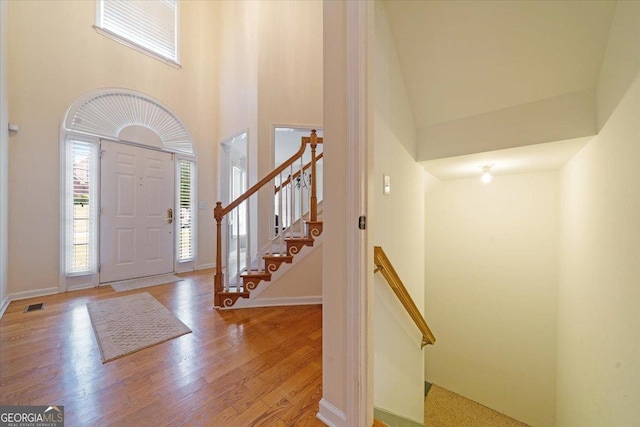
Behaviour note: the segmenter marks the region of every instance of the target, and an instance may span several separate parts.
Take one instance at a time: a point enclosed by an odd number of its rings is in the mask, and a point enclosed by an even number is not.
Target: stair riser
[[[277,256],[271,255],[266,255],[263,257],[264,261],[265,270],[258,272],[252,272],[241,274],[244,292],[237,293],[227,292],[218,294],[223,307],[230,307],[235,304],[238,298],[248,298],[250,291],[255,290],[262,281],[270,281],[272,273],[276,272],[283,263],[292,263],[295,255],[299,253],[304,246],[314,246],[314,241],[313,237],[317,237],[323,232],[322,221],[306,222],[307,237],[286,239],[286,255],[282,254]]]

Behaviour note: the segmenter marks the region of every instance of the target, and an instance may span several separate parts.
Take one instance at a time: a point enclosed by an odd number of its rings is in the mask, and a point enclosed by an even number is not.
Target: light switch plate
[[[389,195],[391,190],[390,177],[390,176],[385,174],[384,176],[383,174],[383,194],[385,195]]]
[[[207,209],[207,203],[205,202],[200,202],[199,205],[199,209],[203,210]]]

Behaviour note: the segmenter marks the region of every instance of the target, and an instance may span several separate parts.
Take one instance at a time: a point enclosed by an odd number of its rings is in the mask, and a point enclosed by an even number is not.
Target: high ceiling
[[[616,3],[612,1],[512,1],[452,1],[386,0],[385,7],[419,136],[415,150],[416,160],[421,162],[442,158],[589,136],[596,133],[595,91]]]

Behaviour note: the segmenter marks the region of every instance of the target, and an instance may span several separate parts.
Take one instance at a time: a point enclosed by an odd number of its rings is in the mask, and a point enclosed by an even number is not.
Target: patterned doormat
[[[103,363],[107,362],[152,346],[192,332],[185,324],[171,314],[168,309],[146,292],[86,304],[100,350]]]

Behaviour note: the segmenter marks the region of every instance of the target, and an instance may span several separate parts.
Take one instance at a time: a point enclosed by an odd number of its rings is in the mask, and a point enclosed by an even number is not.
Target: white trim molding
[[[199,264],[196,269],[198,271],[200,270],[213,269],[216,267],[215,263],[207,263],[203,264]]]
[[[1,301],[0,302],[0,318],[1,318],[9,305],[11,301],[11,298],[8,296]]]
[[[57,294],[59,290],[58,287],[50,287],[48,288],[41,289],[30,291],[25,291],[16,293],[9,295],[8,299],[12,302],[25,299],[32,298]]]
[[[8,207],[9,200],[8,193],[9,188],[8,183],[9,151],[8,146],[9,134],[8,125],[8,86],[7,77],[8,67],[7,63],[8,51],[8,45],[7,41],[8,31],[7,27],[8,21],[8,2],[0,1],[0,301],[2,301],[2,305],[0,305],[0,318],[9,302],[8,289]]]
[[[335,406],[330,403],[324,398],[322,398],[319,404],[319,411],[316,417],[329,427],[347,427],[347,422],[346,415],[340,410]]]
[[[360,216],[367,216],[368,212],[369,143],[372,139],[368,93],[369,87],[369,53],[372,25],[373,2],[346,2],[346,35],[347,125],[347,172],[346,181],[347,201],[346,205],[347,225],[346,233],[347,241],[347,263],[350,267],[347,272],[346,303],[347,320],[346,333],[347,418],[349,426],[370,426],[373,422],[372,335],[371,304],[373,292],[370,287],[369,270],[370,261],[368,248],[369,234],[368,225],[362,231],[357,226]]]
[[[322,296],[303,296],[301,297],[283,297],[247,299],[239,299],[236,304],[230,307],[223,307],[223,309],[228,310],[247,308],[267,307],[286,306],[317,305],[322,305]],[[242,302],[242,305],[238,304]]]

